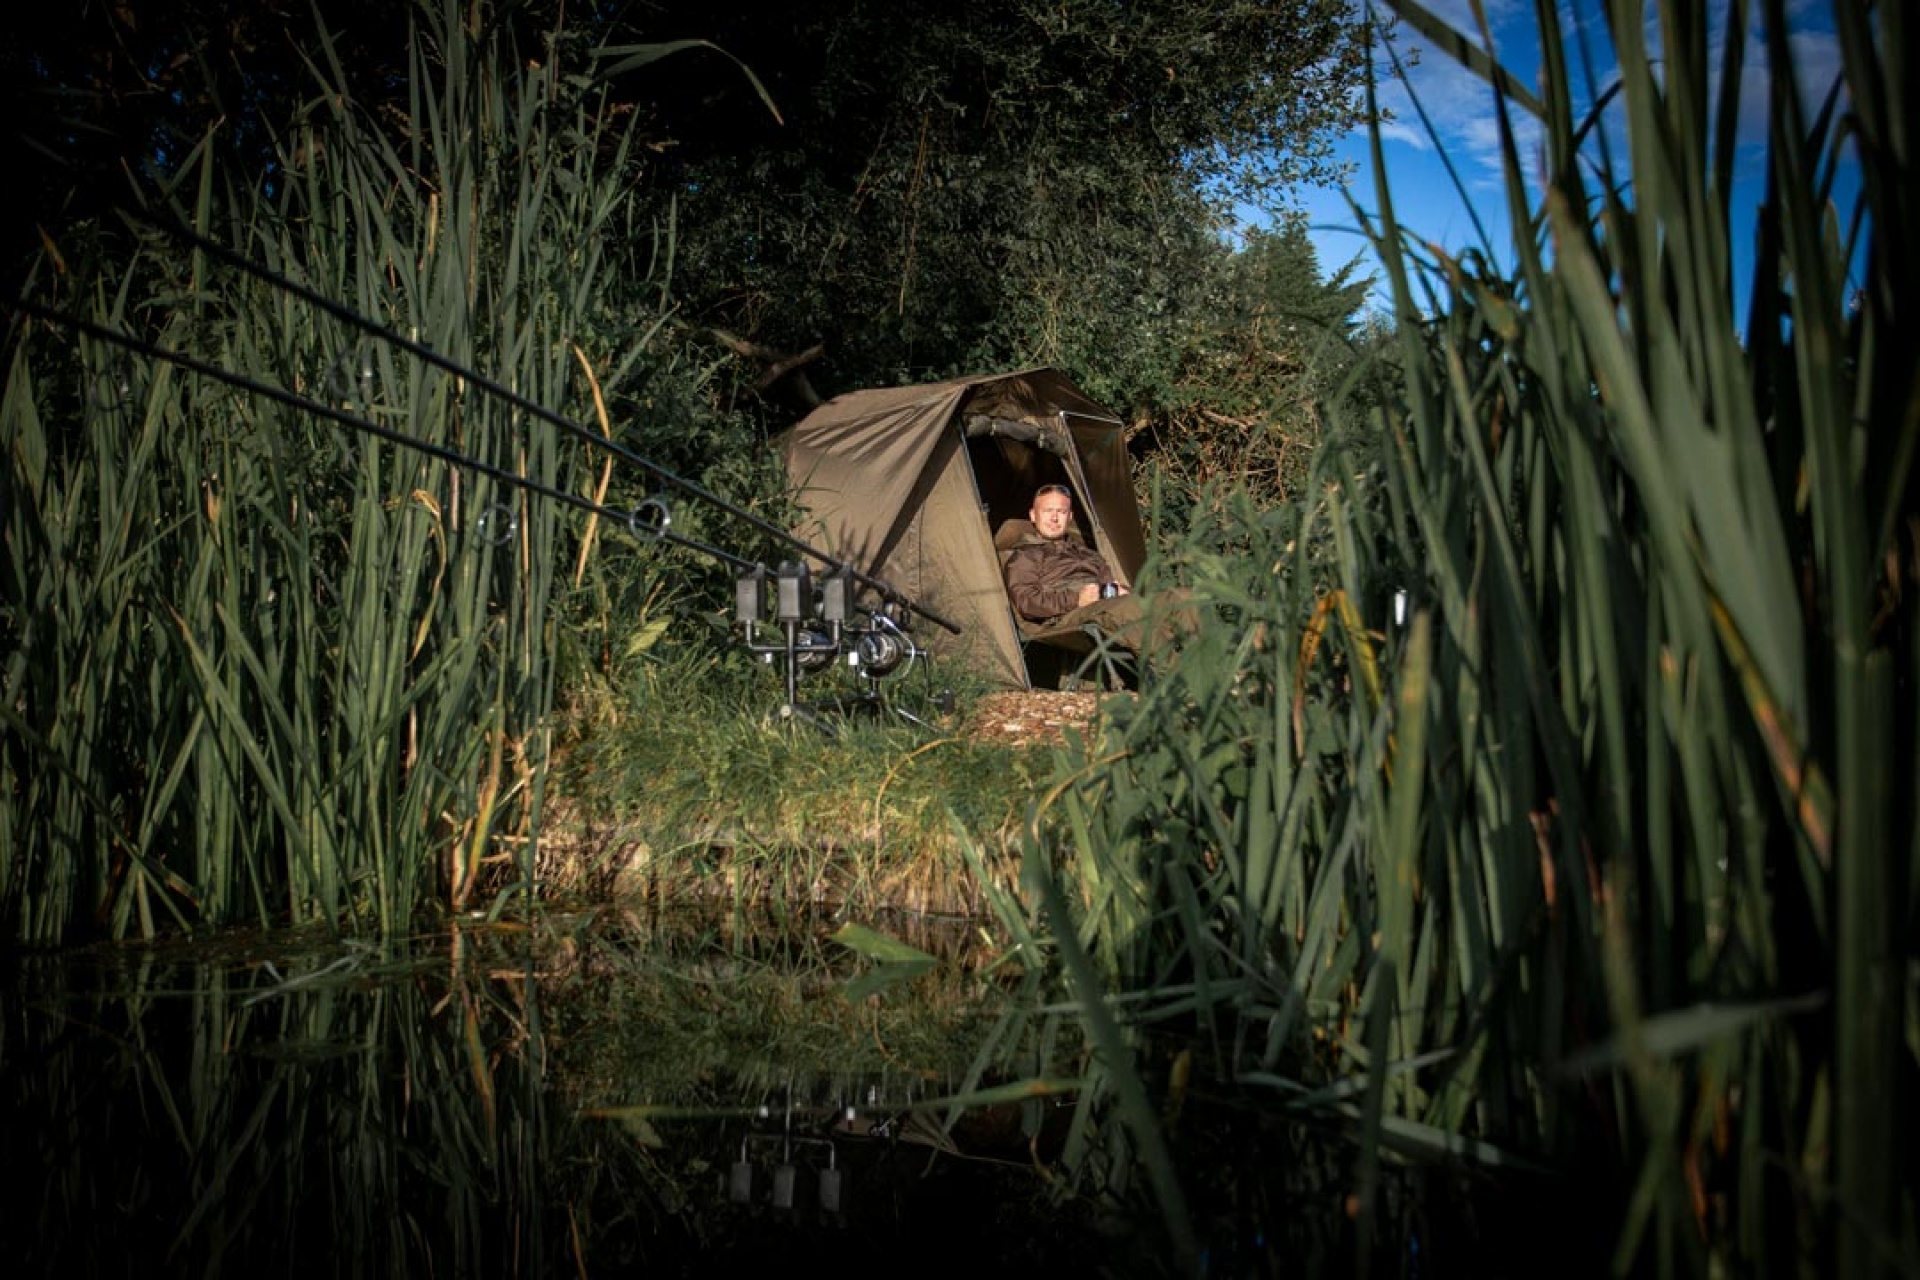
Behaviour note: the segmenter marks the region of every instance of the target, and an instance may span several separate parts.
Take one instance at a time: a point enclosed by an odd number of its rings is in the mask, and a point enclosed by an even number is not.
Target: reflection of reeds
[[[853,1000],[843,994],[866,961],[810,930],[734,932],[725,918],[647,922],[611,913],[546,930],[478,927],[443,937],[354,945],[283,931],[185,945],[28,956],[0,987],[1,1159],[43,1180],[0,1218],[0,1252],[20,1275],[122,1274],[135,1258],[156,1275],[459,1275],[602,1274],[638,1264],[694,1275],[748,1244],[804,1250],[800,1223],[740,1222],[722,1178],[750,1135],[765,1155],[790,1131],[848,1172],[842,1222],[826,1242],[858,1258],[956,1228],[955,1208],[914,1189],[952,1157],[992,1169],[997,1220],[1010,1222],[1043,1187],[1021,1153],[1052,1113],[1034,1086],[969,1075],[969,1056],[1001,998],[974,970],[958,930],[918,939],[948,956],[895,993]],[[958,1094],[974,1104],[965,1115],[942,1102]]]
[[[31,1006],[9,1004],[10,1042],[25,1052],[6,1071],[9,1112],[35,1097],[35,1122],[9,1125],[8,1157],[49,1173],[38,1215],[11,1213],[4,1229],[9,1258],[39,1274],[106,1274],[139,1257],[156,1274],[253,1274],[264,1268],[302,1274],[411,1273],[429,1256],[467,1275],[503,1271],[502,1250],[538,1248],[543,1224],[524,1214],[511,1224],[495,1221],[495,1205],[542,1204],[527,1136],[539,1128],[524,1077],[531,1063],[503,998],[470,968],[456,967],[449,984],[432,979],[430,958],[360,949],[345,956],[302,956],[297,938],[280,938],[282,983],[264,969],[205,950],[192,957],[76,955],[34,963]],[[476,1091],[469,1065],[485,1071],[492,1089]]]
[[[1174,1155],[1140,1092],[1139,1032],[1166,1024],[1193,1038],[1202,1074],[1263,1114],[1331,1117],[1352,1125],[1358,1249],[1388,1247],[1378,1189],[1402,1161],[1495,1170],[1517,1204],[1546,1167],[1606,1262],[1625,1271],[1759,1273],[1784,1256],[1848,1276],[1916,1266],[1914,1156],[1899,1138],[1920,1050],[1915,974],[1915,452],[1912,217],[1909,49],[1888,6],[1839,6],[1842,91],[1811,119],[1800,114],[1782,4],[1767,4],[1773,167],[1753,300],[1743,317],[1732,298],[1730,176],[1745,6],[1711,32],[1705,4],[1661,4],[1657,65],[1636,4],[1606,7],[1619,73],[1605,121],[1579,114],[1552,4],[1536,5],[1546,50],[1541,92],[1506,99],[1541,128],[1541,183],[1509,133],[1505,154],[1516,272],[1419,245],[1386,195],[1371,223],[1398,307],[1398,395],[1369,422],[1336,424],[1311,501],[1241,517],[1186,565],[1199,588],[1242,620],[1198,639],[1171,673],[1114,716],[1100,765],[1064,782],[1054,802],[1073,838],[1050,921],[1103,1050],[1099,1062],[1174,1217]],[[1859,209],[1832,210],[1834,166],[1848,155],[1864,172]],[[1415,605],[1406,627],[1388,622],[1397,589]]]
[[[554,568],[564,554],[555,506],[491,480],[128,352],[45,328],[15,346],[0,421],[9,459],[5,554],[8,650],[0,742],[10,783],[0,801],[0,898],[19,937],[55,941],[94,917],[113,933],[150,932],[165,914],[193,921],[348,920],[392,931],[423,901],[474,902],[492,884],[526,880],[552,696]],[[471,35],[456,7],[424,4],[411,72],[418,106],[405,137],[385,133],[329,85],[330,47],[317,51],[320,92],[288,138],[269,201],[252,188],[258,174],[222,174],[212,145],[185,160],[169,193],[181,218],[255,260],[544,405],[584,403],[575,348],[596,312],[626,135],[587,98],[572,99],[495,35]],[[591,487],[586,460],[504,404],[303,302],[156,235],[143,239],[75,228],[63,248],[73,272],[47,281],[46,301],[235,374],[288,390],[548,487]]]

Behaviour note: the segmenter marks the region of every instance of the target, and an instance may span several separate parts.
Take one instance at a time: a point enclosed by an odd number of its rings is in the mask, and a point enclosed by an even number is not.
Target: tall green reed
[[[1733,290],[1731,189],[1749,6],[1692,4],[1603,6],[1618,74],[1604,86],[1579,85],[1554,5],[1536,5],[1544,67],[1535,93],[1431,13],[1408,1],[1391,7],[1502,91],[1502,152],[1514,245],[1441,249],[1403,223],[1375,152],[1381,208],[1367,215],[1396,305],[1399,395],[1383,412],[1336,428],[1309,499],[1283,510],[1241,509],[1178,567],[1241,624],[1205,633],[1113,723],[1098,761],[1061,794],[1075,837],[1064,860],[1035,840],[1029,865],[1067,890],[1050,916],[1057,947],[1086,953],[1079,999],[1127,1009],[1099,1074],[1135,1074],[1156,1025],[1196,1037],[1213,1077],[1278,1115],[1343,1117],[1353,1126],[1358,1250],[1394,1242],[1376,1194],[1387,1162],[1416,1159],[1503,1169],[1516,1189],[1553,1170],[1613,1271],[1879,1274],[1916,1265],[1914,1159],[1898,1142],[1920,1050],[1914,940],[1915,774],[1914,452],[1920,429],[1909,364],[1915,279],[1899,230],[1911,224],[1905,19],[1889,6],[1848,6],[1837,86],[1796,86],[1784,6],[1761,6],[1771,75],[1770,188],[1745,339]],[[1864,175],[1857,209],[1832,210],[1835,171],[1848,158]],[[1136,1104],[1122,1117],[1164,1164],[1153,1112]],[[1400,589],[1414,610],[1403,627],[1386,605]],[[1537,155],[1518,142],[1520,116],[1539,131]]]
[[[15,937],[51,942],[89,927],[150,933],[167,913],[182,923],[311,920],[393,930],[429,901],[463,909],[504,888],[529,893],[553,698],[557,579],[574,548],[554,506],[487,478],[168,366],[43,329],[15,346],[5,405],[9,447],[7,767],[15,781],[0,814],[0,882]],[[455,4],[417,4],[406,125],[388,129],[345,92],[331,42],[315,50],[316,96],[285,131],[272,180],[222,171],[211,144],[186,157],[150,197],[204,235],[546,406],[589,407],[583,369],[612,377],[634,353],[610,345],[610,296],[634,230],[621,222],[631,134],[624,115],[553,67],[524,65],[505,36]],[[76,227],[67,248],[73,271],[46,275],[44,296],[93,319],[549,487],[590,493],[599,461],[502,402],[277,288],[159,236]]]

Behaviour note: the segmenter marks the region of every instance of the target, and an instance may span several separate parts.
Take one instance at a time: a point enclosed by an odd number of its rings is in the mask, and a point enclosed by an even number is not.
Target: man
[[[1119,645],[1138,652],[1145,611],[1140,601],[1118,577],[1100,554],[1086,545],[1074,524],[1072,495],[1064,485],[1048,484],[1036,490],[1028,515],[1029,529],[1013,525],[1002,544],[1004,580],[1015,611],[1028,627],[1074,627],[1093,622]],[[1174,619],[1175,627],[1189,627],[1182,610]]]

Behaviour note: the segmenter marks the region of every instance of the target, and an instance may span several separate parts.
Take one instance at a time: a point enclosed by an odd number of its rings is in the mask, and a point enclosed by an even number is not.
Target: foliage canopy
[[[1195,322],[1212,306],[1227,248],[1219,238],[1240,205],[1283,206],[1292,184],[1334,178],[1330,137],[1357,119],[1365,46],[1342,0],[1131,4],[994,0],[963,5],[814,0],[786,7],[780,22],[678,2],[649,9],[635,37],[705,36],[752,67],[781,113],[777,120],[738,75],[715,74],[715,57],[686,58],[635,86],[660,135],[659,186],[678,200],[683,236],[678,285],[688,315],[780,351],[824,344],[830,390],[1037,361],[1065,363],[1097,395],[1120,401],[1166,379],[1137,371],[1173,368]]]
[[[527,65],[555,65],[555,99],[586,90],[591,75],[608,74],[614,100],[636,114],[646,145],[633,153],[628,198],[638,221],[673,231],[658,247],[672,265],[671,305],[693,336],[754,359],[732,366],[730,403],[774,388],[772,415],[789,416],[814,394],[1034,362],[1062,363],[1098,397],[1150,414],[1161,409],[1222,310],[1233,246],[1221,238],[1246,210],[1283,211],[1295,185],[1337,178],[1331,139],[1359,120],[1367,43],[1345,0],[1225,0],[1214,5],[976,0],[961,5],[887,0],[802,0],[779,10],[668,1],[582,13],[548,0],[465,10],[471,33],[506,28]],[[277,151],[290,114],[318,92],[339,92],[399,140],[420,134],[405,52],[421,10],[362,0],[263,7],[234,0],[189,0],[160,19],[118,6],[36,7],[0,44],[28,189],[68,203],[27,215],[46,226],[124,192],[122,169],[163,174],[209,142],[271,189],[285,160]],[[641,311],[666,301],[629,283],[616,304]],[[14,266],[39,243],[24,229],[6,244]],[[818,352],[783,382],[773,376],[782,359]],[[322,26],[339,65],[314,66]],[[689,42],[672,57],[633,57]]]

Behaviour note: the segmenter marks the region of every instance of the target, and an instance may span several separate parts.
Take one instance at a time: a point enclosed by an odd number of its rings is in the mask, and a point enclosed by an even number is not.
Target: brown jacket
[[[1003,573],[1009,597],[1018,616],[1029,622],[1049,622],[1077,608],[1080,589],[1086,584],[1113,581],[1117,578],[1101,555],[1085,545],[1077,530],[1071,530],[1058,540],[1043,539],[1028,520],[1010,521],[995,539],[1003,554]]]

